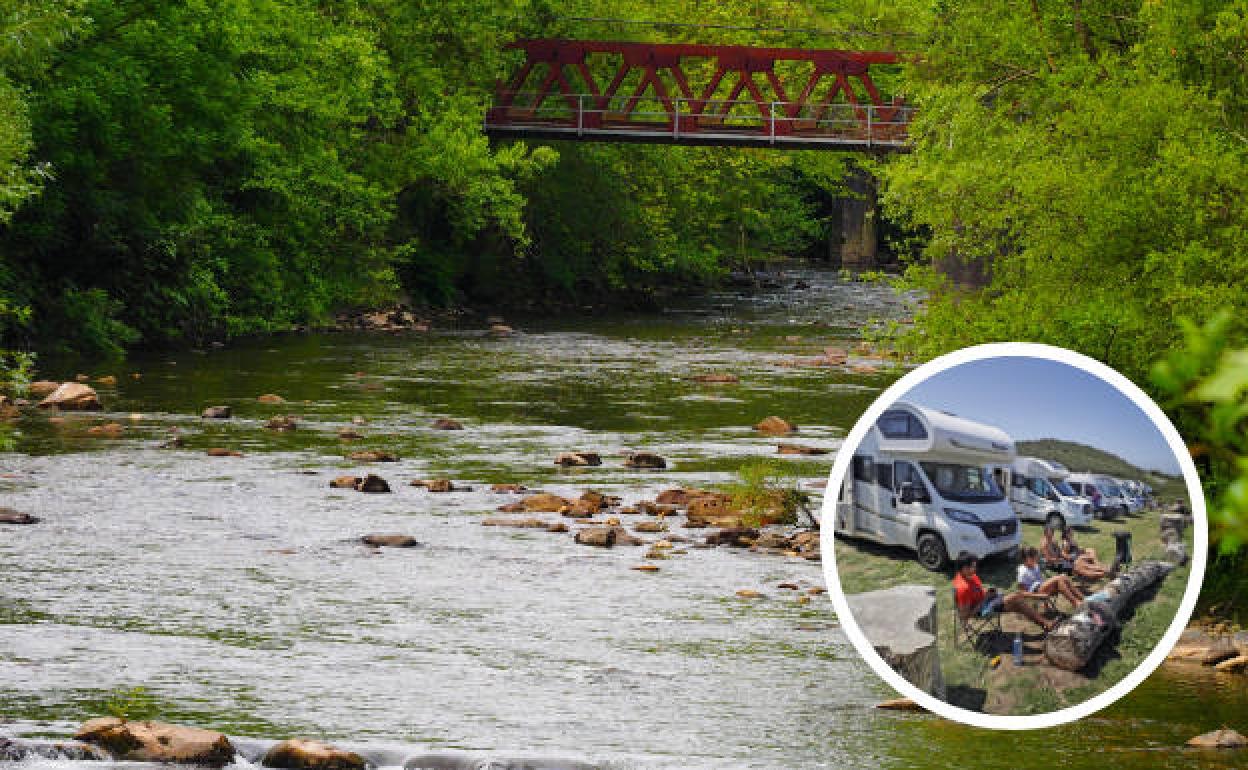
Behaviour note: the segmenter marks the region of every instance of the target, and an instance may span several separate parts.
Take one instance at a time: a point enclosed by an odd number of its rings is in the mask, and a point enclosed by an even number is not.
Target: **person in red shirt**
[[[977,573],[978,558],[969,554],[964,554],[958,559],[953,582],[955,590],[955,598],[960,616],[964,619],[975,614],[986,616],[998,611],[1019,613],[1048,632],[1056,624],[1044,618],[1026,599],[1021,593],[1001,594],[994,588],[985,589]]]

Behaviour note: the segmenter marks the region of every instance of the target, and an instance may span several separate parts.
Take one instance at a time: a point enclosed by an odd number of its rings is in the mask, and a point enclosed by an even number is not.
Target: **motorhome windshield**
[[[1078,495],[1075,491],[1064,479],[1058,478],[1050,478],[1049,481],[1060,496],[1071,497]]]
[[[1003,500],[1004,496],[990,474],[980,467],[947,463],[921,462],[920,464],[925,474],[944,499],[959,502],[993,502]]]

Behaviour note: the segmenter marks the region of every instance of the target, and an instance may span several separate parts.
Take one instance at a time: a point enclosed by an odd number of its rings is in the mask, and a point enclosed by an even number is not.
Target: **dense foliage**
[[[900,342],[924,357],[972,343],[1002,340],[1042,341],[1083,351],[1118,368],[1162,399],[1192,445],[1209,493],[1215,537],[1224,551],[1233,553],[1248,539],[1248,467],[1243,425],[1246,354],[1232,351],[1245,345],[1248,273],[1248,4],[1241,0],[1121,0],[1092,4],[1076,0],[1036,0],[1012,5],[972,0],[915,1],[864,5],[916,33],[920,56],[906,69],[905,88],[923,107],[912,133],[916,151],[882,168],[890,212],[929,235],[906,280],[933,291],[914,332],[901,334]],[[1219,574],[1243,574],[1244,559],[1226,556]],[[950,275],[978,277],[971,287],[951,285]]]
[[[7,338],[39,347],[117,352],[129,345],[209,338],[325,321],[336,309],[410,299],[418,303],[478,301],[539,305],[704,282],[754,254],[802,254],[824,234],[818,204],[839,184],[841,159],[833,155],[717,152],[694,148],[491,144],[479,130],[493,85],[516,62],[503,43],[527,35],[680,35],[695,33],[619,30],[571,20],[577,15],[650,17],[649,9],[635,3],[360,0],[2,0],[0,15],[0,302],[34,312],[2,319]],[[781,2],[702,4],[692,0],[667,10],[672,17],[734,20],[790,14]]]

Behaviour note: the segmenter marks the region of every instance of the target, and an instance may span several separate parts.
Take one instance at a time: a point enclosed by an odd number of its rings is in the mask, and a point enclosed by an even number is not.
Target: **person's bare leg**
[[[1051,630],[1053,624],[1046,620],[1025,598],[1018,594],[1010,594],[1004,597],[1003,608],[1009,611],[1017,613],[1022,615],[1032,622],[1040,626],[1046,631]]]

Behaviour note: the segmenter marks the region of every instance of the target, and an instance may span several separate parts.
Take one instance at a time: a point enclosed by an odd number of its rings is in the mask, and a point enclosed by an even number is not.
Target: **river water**
[[[115,374],[118,385],[99,388],[107,413],[54,420],[37,413],[15,421],[14,451],[2,456],[0,502],[43,518],[33,527],[0,526],[0,736],[65,737],[85,719],[122,705],[130,714],[224,730],[253,762],[268,741],[296,735],[326,738],[360,750],[382,766],[429,754],[462,760],[652,768],[1019,766],[1105,767],[1105,750],[1119,767],[1233,766],[1232,756],[1176,750],[1186,738],[1248,713],[1245,688],[1196,674],[1160,673],[1111,711],[1071,729],[1005,736],[870,708],[889,695],[838,630],[825,595],[805,604],[776,584],[823,585],[818,563],[728,549],[689,549],[648,574],[635,571],[642,548],[595,549],[573,544],[570,535],[481,526],[482,516],[514,498],[489,492],[490,482],[514,482],[573,497],[590,488],[635,501],[676,485],[705,486],[731,482],[741,464],[774,456],[817,498],[833,456],[782,457],[748,426],[770,413],[800,424],[799,442],[832,449],[891,376],[786,365],[832,344],[844,346],[877,320],[904,316],[903,302],[883,286],[841,282],[835,274],[800,270],[783,278],[786,288],[802,278],[811,288],[716,294],[655,314],[553,320],[509,319],[517,334],[492,338],[480,323],[445,324],[428,334],[290,336],[135,359],[105,366],[52,361],[45,377]],[[395,493],[370,495],[328,488],[333,476],[366,471],[387,477]],[[355,541],[370,531],[410,534],[423,547],[372,551]],[[624,450],[656,451],[670,461],[666,471],[631,471],[620,465]],[[551,459],[563,450],[594,450],[605,456],[599,468],[558,469]],[[343,457],[356,448],[392,450],[401,461],[364,467]],[[435,495],[407,482],[437,476],[474,489]],[[86,426],[115,419],[128,427],[120,440],[85,436]],[[280,434],[262,428],[277,413],[299,416],[299,429]],[[71,761],[32,759],[13,764],[32,770],[71,770]],[[216,403],[234,407],[233,420],[201,421],[200,410]],[[708,387],[690,376],[731,371],[741,383]],[[346,444],[336,434],[356,416],[365,438]],[[437,416],[463,421],[464,431],[431,430]],[[244,457],[207,457],[208,447],[237,448]],[[175,430],[186,442],[181,449],[156,448]],[[260,393],[279,393],[286,405],[258,404]],[[764,599],[740,600],[737,589],[757,589]]]

